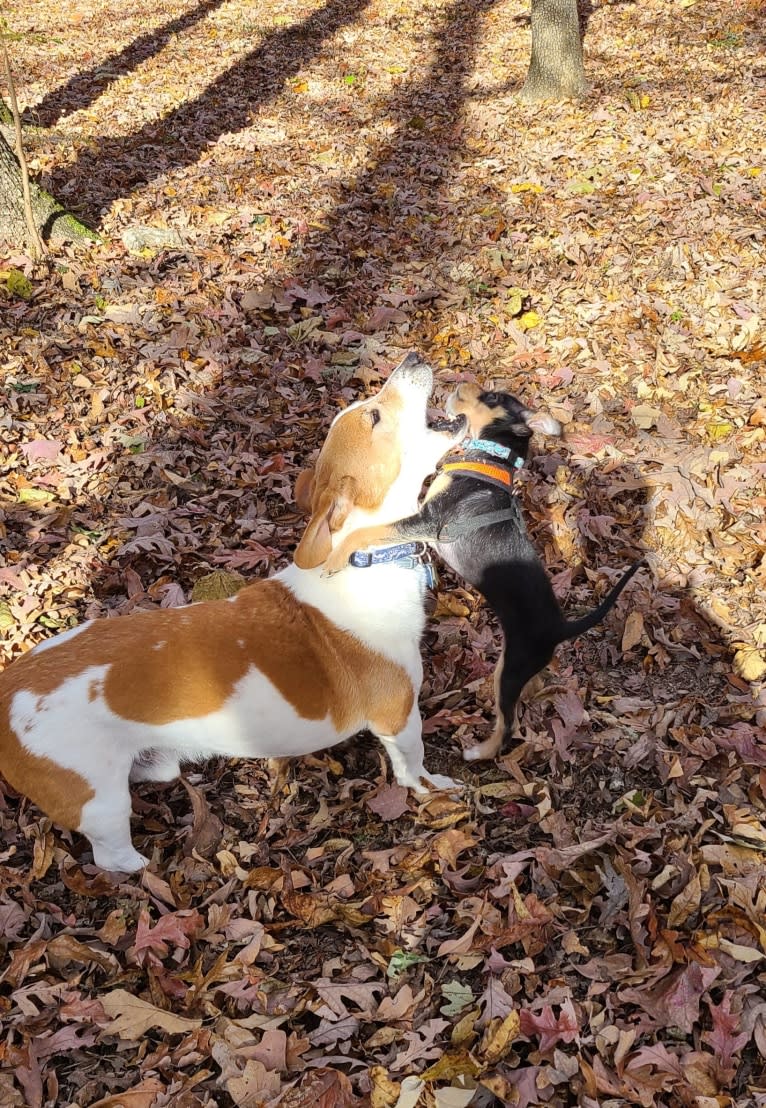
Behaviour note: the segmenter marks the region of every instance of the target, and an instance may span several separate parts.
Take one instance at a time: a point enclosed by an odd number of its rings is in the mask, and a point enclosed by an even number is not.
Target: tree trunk
[[[12,148],[0,130],[0,241],[15,247],[22,247],[28,243],[29,235],[25,222],[22,182],[20,167]],[[97,241],[98,237],[67,211],[51,196],[37,185],[30,183],[33,214],[44,242],[72,239],[87,239]]]
[[[579,98],[587,94],[577,0],[531,0],[531,20],[532,42],[530,65],[525,83],[521,91],[522,99],[529,101],[552,99]]]

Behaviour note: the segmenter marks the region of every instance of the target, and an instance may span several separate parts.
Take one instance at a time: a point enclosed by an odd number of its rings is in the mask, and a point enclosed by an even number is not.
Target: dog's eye
[[[373,428],[379,423],[381,418],[379,410],[375,409],[371,409],[369,414],[372,428]]]
[[[485,406],[492,408],[498,405],[498,398],[495,394],[491,393],[486,393],[483,398],[483,402]]]

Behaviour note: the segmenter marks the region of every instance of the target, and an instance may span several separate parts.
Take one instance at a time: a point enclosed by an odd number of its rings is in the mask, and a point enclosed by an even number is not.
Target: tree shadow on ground
[[[221,504],[227,503],[232,514],[222,530],[233,547],[249,539],[284,549],[285,539],[277,534],[283,519],[292,531],[297,516],[285,502],[284,482],[272,471],[243,531],[240,496],[227,500],[213,480],[207,488],[198,475],[169,484],[166,473],[173,457],[193,457],[200,448],[210,456],[225,441],[248,424],[247,449],[267,456],[283,451],[300,461],[320,445],[342,389],[337,377],[289,379],[282,391],[273,384],[290,371],[285,359],[285,333],[272,340],[263,335],[271,318],[264,313],[242,317],[242,354],[248,355],[248,331],[256,333],[264,353],[257,364],[245,359],[224,369],[219,379],[208,382],[144,435],[147,408],[123,416],[126,435],[135,430],[142,441],[134,456],[121,459],[110,475],[111,492],[66,514],[63,529],[57,523],[46,530],[55,547],[64,542],[69,521],[90,532],[110,531],[140,508],[147,521],[135,527],[140,542],[111,568],[94,569],[92,584],[97,596],[108,602],[125,587],[128,565],[148,583],[169,570],[165,551],[180,540],[172,524],[179,521],[190,542],[173,556],[174,574],[187,587],[204,560],[191,552],[219,546]],[[421,291],[415,298],[418,331],[403,341],[415,346],[440,311],[432,310],[431,278],[448,245],[458,258],[473,248],[459,243],[449,191],[450,165],[462,154],[461,114],[480,43],[482,17],[498,0],[460,0],[436,16],[433,62],[401,87],[384,109],[392,125],[385,145],[371,153],[369,165],[350,185],[345,185],[322,231],[303,241],[281,275],[282,284],[291,270],[304,285],[319,279],[350,317],[366,310],[379,293],[406,285],[415,274]],[[263,66],[268,79],[237,110],[223,99],[204,132],[212,142],[224,125],[244,126],[251,111],[321,49],[321,35],[329,35],[362,11],[368,0],[354,0],[352,4],[331,3],[312,19],[272,37],[219,82],[222,97],[231,96]],[[164,126],[178,128],[167,150],[156,152],[171,166],[198,156],[204,135],[192,126],[197,114],[214,102],[210,87],[202,98],[172,114],[174,120],[146,126],[142,133]],[[186,254],[168,252],[145,264],[147,278],[161,285],[167,272],[190,265]],[[82,182],[89,207],[104,202],[95,162]],[[11,507],[8,528],[17,550],[26,544]],[[129,587],[133,601],[152,600],[136,576]],[[311,352],[310,345],[293,348],[299,361]],[[157,542],[147,541],[156,514]],[[117,175],[112,193],[122,194],[122,179]],[[121,173],[119,160],[110,165],[109,173]],[[304,431],[296,436],[296,419],[304,421]],[[148,173],[160,172],[158,161],[149,164]],[[275,53],[276,64],[266,58],[268,49]],[[94,155],[104,169],[106,155]]]
[[[624,652],[617,641],[607,642],[603,634],[595,633],[583,640],[576,653],[593,659],[594,695],[648,697],[655,705],[680,702],[677,722],[705,726],[735,721],[745,686],[732,682],[733,652],[730,639],[697,602],[689,585],[675,583],[671,567],[663,564],[655,551],[657,511],[667,495],[663,483],[652,481],[652,473],[633,464],[571,463],[571,500],[566,512],[568,525],[564,533],[565,542],[573,544],[585,567],[605,566],[619,572],[638,557],[645,557],[649,566],[623,594],[621,627],[633,610],[640,616],[633,645]],[[555,464],[556,455],[546,455],[541,464],[548,469]]]
[[[433,60],[418,79],[404,84],[386,106],[385,115],[390,122],[391,137],[371,155],[369,167],[343,190],[323,232],[307,237],[300,263],[300,278],[327,279],[328,269],[340,276],[345,302],[354,312],[366,307],[377,291],[416,277],[437,277],[450,247],[458,256],[471,248],[461,249],[455,218],[459,210],[449,192],[452,165],[463,149],[461,115],[471,92],[469,82],[481,43],[482,19],[499,0],[476,0],[454,4],[443,13],[434,34]],[[421,290],[424,304],[429,300],[428,290]]]
[[[159,119],[147,122],[137,132],[113,138],[102,136],[95,149],[82,149],[75,164],[63,166],[53,174],[51,192],[96,227],[103,213],[116,199],[127,196],[131,190],[175,169],[194,164],[209,145],[214,144],[224,133],[235,133],[251,123],[253,114],[281,91],[285,80],[309,64],[321,51],[324,43],[344,26],[353,23],[368,6],[371,0],[332,0],[299,23],[267,33],[257,48],[232,65],[192,101],[187,101]]]
[[[510,758],[534,774],[549,776],[549,769],[577,761],[578,774],[555,773],[556,808],[578,810],[581,819],[611,814],[621,795],[636,788],[648,794],[665,786],[673,759],[688,760],[687,744],[703,733],[711,737],[711,756],[733,751],[746,758],[753,756],[738,728],[754,721],[756,708],[749,685],[734,675],[732,637],[699,606],[689,586],[676,585],[652,549],[657,504],[664,494],[636,464],[585,463],[556,448],[533,455],[521,496],[531,537],[563,600],[562,608],[569,619],[593,609],[628,566],[644,556],[649,564],[631,581],[616,606],[596,628],[558,647],[552,663],[522,692],[517,732],[522,738]],[[491,732],[491,720],[480,688],[476,702],[460,703],[464,712],[485,716],[486,725],[475,727],[472,741],[480,741]],[[494,771],[492,762],[479,767],[483,776]],[[437,637],[432,627],[427,632],[433,650]],[[586,713],[580,720],[578,714],[577,697]],[[441,664],[438,657],[429,657],[430,666]],[[608,583],[598,579],[609,570]]]
[[[89,69],[76,73],[64,84],[46,95],[38,104],[27,109],[23,121],[50,128],[63,117],[93,104],[110,85],[161,51],[172,37],[190,29],[221,5],[225,0],[202,0],[197,6],[187,12],[136,38],[122,50],[108,57]]]

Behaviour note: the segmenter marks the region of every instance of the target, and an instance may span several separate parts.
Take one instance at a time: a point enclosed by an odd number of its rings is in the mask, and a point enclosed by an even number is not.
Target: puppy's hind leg
[[[463,751],[463,758],[467,761],[475,761],[495,758],[500,755],[511,738],[515,727],[517,703],[524,686],[550,659],[536,657],[533,661],[529,656],[512,653],[506,646],[499,659],[494,676],[496,718],[492,735],[482,742]]]
[[[505,649],[503,649],[497,663],[494,674],[495,714],[495,723],[492,735],[486,740],[463,750],[463,759],[467,761],[474,761],[492,759],[496,757],[502,748],[507,729],[513,726],[514,721],[513,714],[506,723],[506,716],[502,708],[501,687],[501,679],[504,671],[505,661]]]
[[[424,749],[422,739],[422,723],[417,703],[412,709],[405,725],[396,735],[388,734],[371,723],[371,729],[387,751],[397,783],[412,789],[415,793],[424,794],[429,791],[423,783],[424,780],[438,789],[453,790],[460,790],[463,786],[445,775],[431,774],[424,769]]]
[[[96,789],[95,796],[84,805],[78,830],[90,840],[96,865],[106,870],[130,873],[145,868],[148,860],[136,850],[132,843],[130,830],[131,800],[128,782],[130,767],[126,763],[111,767],[110,776],[104,774]]]

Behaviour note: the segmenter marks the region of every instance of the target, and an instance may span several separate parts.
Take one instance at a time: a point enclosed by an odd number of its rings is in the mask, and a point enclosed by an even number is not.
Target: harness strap
[[[516,507],[509,507],[491,512],[482,514],[463,521],[447,523],[439,532],[437,542],[451,543],[462,537],[497,523],[503,522],[516,517]]]
[[[497,484],[510,492],[512,481],[511,474],[503,467],[480,461],[462,461],[445,463],[441,468],[441,472],[461,473],[481,478],[490,483]]]

